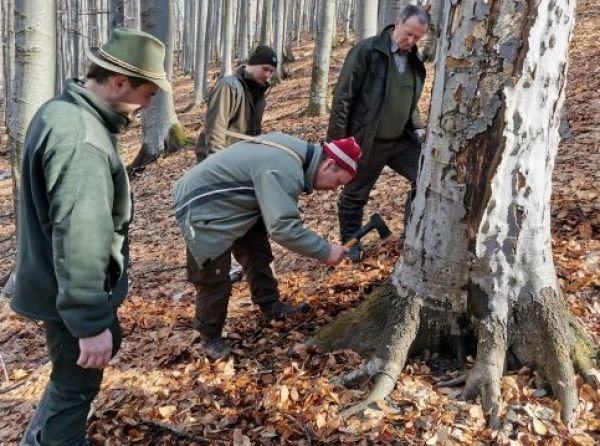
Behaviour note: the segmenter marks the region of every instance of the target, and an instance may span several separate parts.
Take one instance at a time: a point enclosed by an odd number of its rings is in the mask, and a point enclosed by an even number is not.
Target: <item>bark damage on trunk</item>
[[[576,371],[595,386],[592,371],[596,347],[569,311],[558,288],[551,250],[550,217],[551,174],[559,141],[558,130],[564,94],[567,53],[574,20],[575,0],[453,0],[443,14],[426,147],[423,152],[417,192],[407,230],[404,254],[389,280],[357,309],[326,327],[314,339],[323,348],[352,348],[371,358],[364,367],[340,380],[348,386],[373,376],[375,384],[367,400],[342,412],[346,416],[359,412],[375,401],[385,398],[393,389],[409,354],[418,350],[447,348],[449,339],[460,359],[464,337],[476,340],[476,363],[467,376],[463,397],[471,400],[479,395],[490,424],[497,425],[501,411],[500,383],[509,351],[521,363],[533,367],[548,380],[561,405],[562,418],[567,423],[574,418],[578,403],[575,381]]]

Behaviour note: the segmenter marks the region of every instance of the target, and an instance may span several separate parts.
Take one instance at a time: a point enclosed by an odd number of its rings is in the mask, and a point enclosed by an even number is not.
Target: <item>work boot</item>
[[[231,348],[223,337],[219,336],[205,339],[202,344],[204,348],[206,356],[210,359],[214,361],[227,357],[231,354]]]
[[[295,314],[302,313],[306,313],[311,310],[311,306],[306,303],[299,305],[294,305],[286,303],[280,302],[275,302],[267,305],[261,306],[261,311],[267,318],[272,319],[284,319]]]
[[[353,235],[361,228],[363,216],[363,208],[359,206],[346,206],[341,198],[338,207],[338,218],[340,230],[340,236],[342,243],[345,243],[352,239]],[[361,261],[363,257],[363,249],[360,242],[350,248],[346,255],[348,259],[355,263],[357,263]]]

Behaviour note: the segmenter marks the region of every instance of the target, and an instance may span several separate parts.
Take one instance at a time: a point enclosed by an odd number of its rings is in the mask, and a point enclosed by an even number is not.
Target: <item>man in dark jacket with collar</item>
[[[334,91],[332,108],[327,135],[328,141],[353,134],[363,150],[363,157],[360,162],[357,176],[343,190],[338,205],[338,213],[342,243],[346,242],[361,226],[364,207],[371,191],[383,169],[386,165],[410,181],[413,189],[417,176],[420,147],[425,132],[419,116],[418,103],[422,91],[426,73],[423,63],[418,59],[416,44],[427,32],[430,22],[429,13],[419,6],[408,5],[392,25],[386,27],[380,35],[365,39],[354,46],[347,55]],[[362,247],[358,244],[350,250],[348,257],[357,263],[362,257]],[[411,199],[409,195],[405,212],[409,212]]]
[[[85,445],[86,421],[91,403],[100,389],[104,368],[120,346],[122,336],[116,310],[127,294],[128,228],[133,213],[128,178],[117,147],[117,137],[135,112],[148,107],[158,88],[170,91],[163,64],[165,51],[164,44],[149,34],[135,30],[117,27],[104,47],[87,50],[91,63],[85,83],[75,79],[67,81],[62,93],[42,106],[32,119],[27,132],[23,154],[18,251],[15,288],[11,306],[16,312],[33,319],[43,321],[52,368],[49,382],[23,440],[23,445]]]
[[[294,309],[292,305],[280,302],[276,279],[271,274],[269,266],[273,259],[269,238],[291,251],[334,265],[344,259],[347,248],[329,242],[302,224],[297,205],[299,195],[317,190],[334,190],[350,181],[356,173],[357,162],[361,155],[360,148],[352,137],[324,144],[313,144],[282,133],[270,133],[247,141],[239,142],[201,162],[177,181],[174,190],[175,216],[182,231],[188,248],[201,268],[197,285],[195,327],[201,333],[206,355],[213,359],[223,358],[230,353],[230,348],[221,336],[227,313],[227,307],[232,287],[228,276],[232,253],[243,267],[248,279],[252,301],[270,318],[278,318]]]

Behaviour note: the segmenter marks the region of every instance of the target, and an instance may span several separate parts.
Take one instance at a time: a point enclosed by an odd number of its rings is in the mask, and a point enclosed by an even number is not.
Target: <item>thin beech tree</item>
[[[335,27],[335,2],[325,1],[322,5],[321,23],[315,46],[313,61],[310,92],[308,108],[306,112],[308,116],[317,116],[327,113],[327,94],[329,67]]]

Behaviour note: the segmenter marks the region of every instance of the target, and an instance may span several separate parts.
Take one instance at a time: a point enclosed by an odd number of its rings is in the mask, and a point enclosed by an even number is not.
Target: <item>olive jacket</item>
[[[126,295],[128,255],[127,242],[128,226],[132,216],[132,202],[127,174],[117,149],[117,135],[128,122],[127,117],[113,110],[78,81],[68,80],[62,93],[42,106],[33,117],[27,132],[23,152],[18,249],[15,288],[11,306],[18,313],[37,320],[63,323],[74,337],[81,338],[97,335],[109,327],[114,320],[116,309]]]

